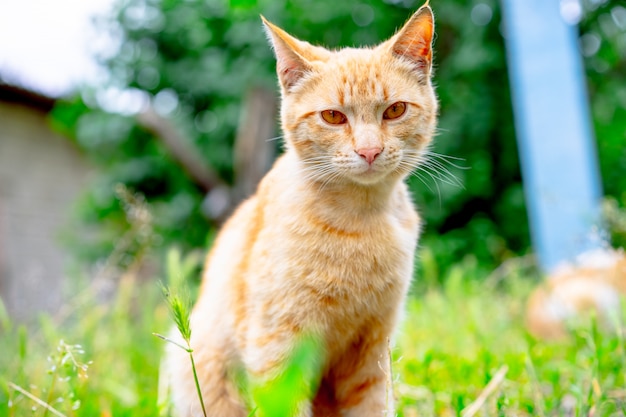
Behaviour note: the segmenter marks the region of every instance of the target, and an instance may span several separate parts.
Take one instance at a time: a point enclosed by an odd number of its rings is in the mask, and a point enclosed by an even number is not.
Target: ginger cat
[[[533,291],[528,301],[526,316],[526,324],[529,332],[538,338],[547,339],[561,339],[568,335],[567,325],[569,321],[574,321],[594,310],[601,323],[612,329],[616,323],[611,320],[619,316],[621,299],[626,295],[626,254],[622,251],[606,249],[600,249],[585,253],[579,256],[574,264],[566,265],[553,272],[547,279],[545,283]]]
[[[390,39],[375,47],[333,51],[298,40],[264,19],[264,25],[275,52],[282,99],[281,118],[286,150],[261,182],[255,194],[242,204],[222,229],[207,260],[200,295],[191,315],[192,345],[203,398],[209,417],[244,417],[250,415],[232,377],[235,369],[243,369],[252,378],[263,381],[277,374],[299,335],[313,332],[321,342],[320,360],[322,369],[316,394],[294,412],[299,416],[394,416],[394,410],[387,404],[386,381],[389,375],[388,340],[398,321],[413,272],[413,258],[421,223],[403,180],[416,168],[432,138],[436,126],[437,102],[430,79],[434,20],[431,8],[425,5]],[[187,354],[174,346],[167,352],[166,366],[177,417],[202,415]]]

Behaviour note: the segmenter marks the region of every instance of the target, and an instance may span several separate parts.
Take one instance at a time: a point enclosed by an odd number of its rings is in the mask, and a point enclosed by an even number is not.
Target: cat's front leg
[[[269,401],[292,402],[295,398],[296,402],[293,408],[289,408],[289,415],[295,417],[313,417],[312,402],[308,394],[303,396],[301,391],[298,387],[294,387],[294,392],[289,392],[289,398],[281,398],[274,396]],[[271,411],[272,406],[268,407],[260,406],[260,403],[253,393],[253,402],[257,407],[254,416],[257,417],[273,417],[273,413]],[[263,386],[267,386],[272,390],[272,377],[261,377],[253,374],[254,383]],[[273,372],[268,375],[276,376],[274,375],[277,373]],[[270,390],[269,395],[275,395]],[[282,405],[277,408],[284,409]],[[266,397],[263,401],[267,401]],[[282,416],[285,413],[281,413]]]
[[[393,391],[391,386],[390,365],[387,342],[368,347],[367,351],[362,351],[358,361],[353,362],[354,368],[346,373],[341,372],[335,382],[335,392],[340,408],[340,416],[345,417],[395,417]]]
[[[298,338],[297,334],[285,335],[272,334],[268,331],[265,337],[259,338],[250,338],[246,347],[244,360],[245,366],[253,385],[270,388],[269,394],[272,395],[271,391],[276,379],[281,380],[280,375],[289,367],[301,365],[297,363],[291,363],[292,352]],[[301,381],[292,381],[293,386],[290,386],[290,399],[272,398],[271,401],[285,401],[296,400],[295,409],[290,410],[290,415],[297,417],[313,417],[311,402],[311,388],[316,385],[317,375],[313,375],[311,380],[305,378]],[[267,411],[260,407],[254,417],[274,417],[263,413]],[[263,389],[264,393],[268,394],[267,390]]]

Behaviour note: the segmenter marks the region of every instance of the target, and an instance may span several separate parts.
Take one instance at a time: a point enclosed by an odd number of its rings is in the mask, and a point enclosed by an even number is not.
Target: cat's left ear
[[[414,66],[419,71],[429,76],[432,63],[432,44],[434,33],[434,18],[432,10],[427,3],[419,9],[397,33],[395,36],[390,39],[391,45],[391,50],[394,55],[408,59]]]
[[[320,60],[322,61],[327,60],[329,52],[323,48],[314,46],[306,42],[298,40],[280,28],[268,21],[262,16],[261,16],[265,29],[273,47],[277,62],[277,73],[281,84],[285,91],[288,91],[300,81],[312,68],[311,62]]]

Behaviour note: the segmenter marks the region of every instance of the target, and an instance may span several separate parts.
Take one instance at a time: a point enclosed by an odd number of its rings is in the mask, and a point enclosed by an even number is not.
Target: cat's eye
[[[338,111],[334,110],[325,110],[321,112],[321,116],[323,120],[330,124],[337,125],[343,124],[347,122],[347,117],[342,113]]]
[[[396,102],[390,106],[384,111],[383,115],[383,119],[388,120],[397,119],[405,113],[407,106],[405,102]]]

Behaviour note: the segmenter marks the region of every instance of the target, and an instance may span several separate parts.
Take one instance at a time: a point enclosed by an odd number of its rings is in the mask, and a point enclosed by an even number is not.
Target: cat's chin
[[[392,179],[392,173],[387,171],[373,170],[370,169],[365,171],[353,174],[349,176],[351,180],[355,183],[359,185],[370,186],[375,186],[381,184],[387,184]]]

